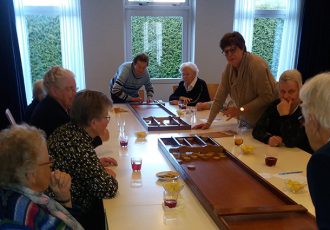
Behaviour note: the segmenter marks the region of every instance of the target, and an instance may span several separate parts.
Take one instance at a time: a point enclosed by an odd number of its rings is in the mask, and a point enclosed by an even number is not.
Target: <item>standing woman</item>
[[[222,113],[229,118],[238,117],[247,123],[249,126],[254,127],[256,122],[271,102],[276,99],[277,95],[274,78],[271,73],[267,63],[260,57],[246,51],[245,41],[241,34],[237,32],[232,32],[224,35],[220,42],[220,47],[228,62],[226,67],[222,75],[221,82],[219,86],[213,103],[212,104],[209,116],[207,123],[201,124],[194,127],[195,128],[208,129],[221,109],[225,112]],[[224,109],[224,104],[228,95],[233,99],[234,105]]]
[[[317,224],[319,229],[330,229],[330,217],[329,213],[330,207],[330,185],[328,180],[330,173],[330,92],[330,72],[317,75],[304,84],[300,92],[300,98],[302,101],[302,112],[305,119],[305,130],[311,146],[314,152],[309,161],[307,167],[307,175],[309,191],[315,208]]]

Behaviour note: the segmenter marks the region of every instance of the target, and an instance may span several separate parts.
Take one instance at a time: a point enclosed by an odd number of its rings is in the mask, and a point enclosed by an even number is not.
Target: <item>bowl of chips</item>
[[[241,145],[241,149],[244,154],[252,154],[254,152],[255,148],[254,146],[250,145]]]
[[[141,139],[142,139],[146,138],[147,134],[145,131],[138,131],[140,132],[135,132],[135,134],[136,138]]]
[[[306,179],[300,179],[296,178],[294,179],[289,179],[285,180],[285,182],[287,189],[293,193],[297,193],[303,191],[303,190],[306,186],[307,184]]]

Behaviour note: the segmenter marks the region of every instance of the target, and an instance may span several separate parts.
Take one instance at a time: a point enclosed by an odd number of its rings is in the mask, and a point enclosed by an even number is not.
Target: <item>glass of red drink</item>
[[[128,144],[128,136],[124,134],[121,134],[119,137],[120,146],[123,148],[127,148]]]
[[[169,208],[175,208],[177,205],[177,201],[179,193],[180,192],[170,192],[165,190],[163,194],[164,194],[164,206],[167,206]]]
[[[133,171],[135,172],[139,172],[141,171],[142,163],[142,158],[138,157],[132,157],[131,160],[131,166]]]
[[[277,162],[277,157],[276,157],[272,155],[266,155],[265,158],[265,164],[270,167],[275,166]]]

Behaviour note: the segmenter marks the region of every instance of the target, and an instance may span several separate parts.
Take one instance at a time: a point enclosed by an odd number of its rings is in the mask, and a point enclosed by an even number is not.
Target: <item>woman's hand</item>
[[[117,166],[118,164],[116,160],[114,158],[110,157],[104,157],[100,158],[100,161],[103,167],[113,166]]]
[[[143,101],[144,100],[140,97],[134,97],[130,99],[132,100],[130,101],[134,102],[138,102],[142,103]]]
[[[211,105],[211,103],[209,102],[198,102],[196,105],[196,109],[199,111],[203,110],[207,110],[210,109]]]
[[[169,102],[171,105],[178,105],[179,100],[178,102],[178,100],[173,100]]]
[[[229,107],[222,113],[229,118],[226,120],[229,120],[234,117],[238,117],[238,116],[240,112],[240,110],[236,107]]]
[[[68,174],[64,172],[58,171],[60,170],[56,170],[51,173],[50,185],[49,185],[51,190],[53,191],[55,195],[55,199],[60,203],[66,206],[67,207],[72,207],[71,200],[71,190],[70,192],[71,186],[71,176]]]
[[[193,99],[189,98],[182,96],[181,96],[180,95],[179,100],[183,101],[184,104],[187,104]]]
[[[211,126],[207,123],[201,123],[203,124],[199,124],[193,127],[192,129],[203,129],[204,130],[209,128]]]
[[[289,103],[287,100],[283,99],[280,100],[282,101],[278,104],[277,105],[277,111],[278,111],[280,116],[282,116],[289,115],[290,113],[291,106],[292,102],[290,99]]]

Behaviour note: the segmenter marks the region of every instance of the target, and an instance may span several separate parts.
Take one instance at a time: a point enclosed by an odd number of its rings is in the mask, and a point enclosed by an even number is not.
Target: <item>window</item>
[[[264,58],[268,63],[274,76],[278,79],[281,74],[286,70],[295,68],[296,54],[299,28],[300,16],[302,1],[300,0],[236,0],[235,11],[234,30],[241,32],[246,41],[247,50]]]
[[[44,73],[52,66],[59,65],[70,70],[75,73],[76,77],[77,87],[81,89],[85,88],[85,84],[81,26],[79,0],[14,0],[17,33],[19,42],[23,70],[25,89],[28,103],[32,101],[32,86],[35,81],[43,78]]]
[[[188,0],[139,0],[125,0],[126,32],[126,49],[125,56],[127,61],[131,61],[136,54],[143,52],[147,53],[150,57],[150,61],[148,69],[152,79],[159,78],[180,78],[179,66],[184,62],[192,59],[192,51],[190,47],[193,47],[192,22],[192,2]]]

